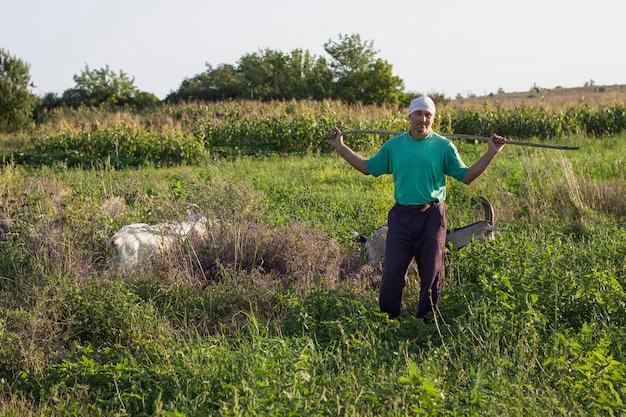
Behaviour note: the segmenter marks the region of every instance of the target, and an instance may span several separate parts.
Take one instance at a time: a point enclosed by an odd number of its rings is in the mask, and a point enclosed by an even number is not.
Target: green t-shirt
[[[457,149],[450,140],[433,132],[423,139],[415,139],[407,132],[386,141],[378,152],[366,161],[366,168],[369,174],[376,176],[384,174],[393,174],[394,182],[394,197],[397,203],[404,205],[416,205],[423,204],[436,200],[443,202],[446,197],[446,176],[450,176],[461,182],[465,176],[468,168],[461,159]]]

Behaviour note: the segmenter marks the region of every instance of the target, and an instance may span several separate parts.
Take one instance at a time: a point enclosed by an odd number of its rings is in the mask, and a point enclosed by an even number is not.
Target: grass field
[[[419,276],[410,268],[401,320],[389,320],[378,311],[376,282],[381,272],[365,265],[365,251],[349,237],[354,229],[369,234],[384,222],[393,197],[391,179],[361,176],[335,154],[283,155],[203,159],[194,164],[167,167],[145,166],[122,170],[106,167],[82,169],[56,164],[34,167],[7,162],[0,169],[0,216],[11,227],[0,243],[0,416],[98,416],[102,415],[223,416],[358,416],[427,415],[458,416],[550,416],[623,415],[626,411],[626,135],[599,138],[563,137],[560,142],[580,145],[578,152],[508,146],[475,185],[448,182],[449,226],[458,227],[482,218],[478,195],[486,195],[495,207],[497,235],[493,246],[475,242],[459,251],[448,251],[441,313],[430,326],[412,318],[417,304]],[[120,226],[134,222],[154,223],[182,217],[192,204],[208,216],[223,219],[208,239],[183,242],[173,255],[127,273],[117,269],[105,243]],[[464,160],[470,165],[485,151],[485,144],[455,141]],[[15,139],[5,138],[2,149],[17,150]]]

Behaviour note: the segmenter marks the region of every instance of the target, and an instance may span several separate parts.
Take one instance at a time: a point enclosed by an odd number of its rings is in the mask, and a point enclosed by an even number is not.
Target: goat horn
[[[483,196],[478,196],[481,201],[484,210],[485,216],[485,220],[487,220],[492,226],[494,223],[494,218],[495,216],[494,209],[491,203],[487,198]]]
[[[579,146],[571,146],[537,143],[522,141],[510,140],[506,139],[506,144],[513,145],[558,149],[569,150],[578,150]],[[365,129],[363,130],[347,130],[342,132],[343,135],[362,134],[398,135],[405,132],[381,130],[373,130]],[[487,142],[490,137],[486,137],[474,135],[447,133],[438,133],[441,135],[450,138],[457,138]],[[324,137],[327,139],[334,137],[332,133]]]

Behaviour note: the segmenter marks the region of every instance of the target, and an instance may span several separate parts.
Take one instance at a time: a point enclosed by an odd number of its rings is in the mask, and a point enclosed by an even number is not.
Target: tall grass
[[[414,319],[420,277],[410,268],[401,319],[391,321],[378,312],[376,282],[381,272],[364,266],[364,250],[348,237],[354,229],[368,234],[382,224],[393,200],[390,179],[361,176],[336,155],[266,156],[207,160],[199,166],[147,167],[121,171],[112,168],[68,169],[60,165],[32,167],[9,163],[0,168],[0,218],[8,223],[11,231],[0,240],[0,410],[2,416],[108,415],[508,415],[619,415],[624,413],[626,370],[626,291],[626,177],[624,136],[597,139],[569,136],[561,140],[582,146],[577,153],[507,146],[487,172],[471,187],[450,181],[448,211],[452,228],[480,219],[479,195],[486,195],[496,207],[497,236],[493,247],[477,242],[448,255],[441,311],[432,326]],[[127,273],[117,269],[105,241],[122,225],[133,222],[153,223],[182,217],[191,204],[221,221],[207,239],[181,243],[174,254]],[[459,151],[467,163],[475,162],[486,146],[458,140]]]

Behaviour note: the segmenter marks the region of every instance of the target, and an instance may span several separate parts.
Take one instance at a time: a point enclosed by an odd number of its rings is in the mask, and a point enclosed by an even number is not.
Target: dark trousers
[[[416,313],[416,317],[421,318],[436,308],[444,274],[444,262],[447,218],[445,202],[434,204],[425,211],[395,204],[388,214],[388,227],[382,283],[380,289],[379,305],[382,312],[387,312],[391,319],[400,316],[402,293],[406,284],[406,274],[411,261],[415,257],[420,278],[420,295]]]

